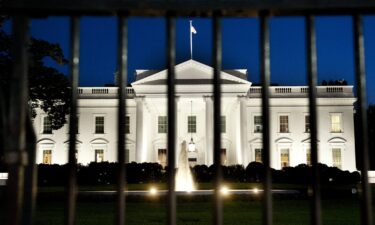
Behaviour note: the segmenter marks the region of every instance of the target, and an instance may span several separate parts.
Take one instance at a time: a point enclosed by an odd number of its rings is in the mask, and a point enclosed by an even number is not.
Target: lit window
[[[51,117],[46,116],[44,117],[43,118],[43,133],[46,134],[52,134],[52,122],[50,118]]]
[[[332,163],[333,167],[337,167],[337,168],[341,169],[342,164],[341,155],[341,149],[339,148],[333,148],[332,151],[332,158],[333,162]]]
[[[280,129],[280,133],[288,133],[289,131],[289,119],[287,115],[283,115],[279,117]]]
[[[263,162],[262,157],[262,149],[258,148],[256,149],[255,150],[255,162],[259,162],[262,163]]]
[[[262,131],[263,126],[262,123],[262,116],[254,116],[254,133],[261,133]]]
[[[125,133],[128,134],[130,133],[130,118],[131,117],[127,116],[125,118]]]
[[[306,149],[306,165],[309,165],[310,167],[311,163],[311,149]]]
[[[281,149],[280,152],[280,158],[281,164],[281,168],[288,167],[289,167],[289,149]]]
[[[129,163],[130,162],[129,157],[130,153],[129,155],[129,149],[125,149],[125,163]]]
[[[167,133],[167,116],[158,116],[158,133]]]
[[[102,149],[96,149],[95,152],[95,162],[103,162],[104,160],[104,150]]]
[[[167,164],[167,150],[165,149],[158,149],[158,163],[163,167],[165,167]]]
[[[309,115],[305,115],[305,132],[308,133],[310,132],[310,116]]]
[[[221,133],[226,133],[226,117],[225,116],[221,116]]]
[[[188,133],[196,133],[196,116],[188,116]]]
[[[52,151],[50,150],[43,150],[43,164],[51,164],[52,162]]]
[[[104,132],[104,116],[98,116],[96,117],[95,118],[95,133],[98,134],[103,134]]]
[[[221,149],[221,165],[227,165],[227,153],[226,149]]]
[[[341,114],[331,114],[331,118],[330,116],[331,122],[331,132],[336,133],[340,133],[342,132],[341,121]]]

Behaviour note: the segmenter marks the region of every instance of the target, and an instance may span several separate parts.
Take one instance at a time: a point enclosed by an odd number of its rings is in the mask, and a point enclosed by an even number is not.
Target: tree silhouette
[[[35,118],[36,114],[36,109],[39,107],[49,116],[52,122],[52,129],[60,129],[66,122],[66,115],[69,114],[70,92],[69,82],[66,76],[55,68],[46,65],[45,60],[48,58],[62,66],[68,63],[59,44],[50,43],[46,41],[34,38],[30,38],[28,50],[28,73],[29,95],[29,104],[32,117]],[[12,36],[6,33],[3,29],[3,25],[7,17],[0,17],[0,81],[1,107],[5,108],[10,107],[12,103],[8,101],[9,85],[10,81],[9,79],[12,72],[13,59],[11,51],[12,41]]]

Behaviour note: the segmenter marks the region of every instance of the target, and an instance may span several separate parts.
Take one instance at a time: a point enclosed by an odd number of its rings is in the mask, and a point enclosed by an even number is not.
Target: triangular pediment
[[[200,85],[211,84],[213,77],[213,69],[212,67],[196,61],[194,60],[189,60],[175,66],[176,80],[176,85]],[[165,85],[167,77],[167,70],[156,71],[148,70],[136,70],[136,81],[132,83],[132,86],[141,85]],[[227,71],[222,71],[221,74],[222,84],[243,84],[252,85],[246,78],[246,70],[229,70]]]

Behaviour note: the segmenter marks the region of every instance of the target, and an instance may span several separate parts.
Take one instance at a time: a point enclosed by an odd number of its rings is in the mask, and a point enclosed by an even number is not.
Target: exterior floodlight
[[[259,192],[258,188],[253,188],[253,192],[254,194],[258,194]]]
[[[149,191],[150,194],[152,195],[156,195],[157,193],[157,189],[155,187],[151,187]]]
[[[229,194],[229,190],[228,187],[224,186],[222,186],[220,191],[222,195],[228,195]]]
[[[196,150],[194,140],[193,142],[193,138],[192,137],[190,143],[189,141],[188,150],[190,152],[194,152]]]

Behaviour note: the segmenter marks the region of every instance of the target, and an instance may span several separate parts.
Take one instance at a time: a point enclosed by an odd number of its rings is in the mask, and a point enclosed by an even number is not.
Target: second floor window
[[[158,119],[158,133],[167,133],[167,116],[159,116]]]
[[[341,114],[337,113],[333,114],[332,113],[330,119],[331,123],[331,132],[334,133],[340,133],[342,132],[341,121],[342,123],[341,118]]]
[[[131,117],[127,116],[125,118],[125,133],[128,134],[130,133],[130,118]]]
[[[262,131],[262,116],[254,116],[254,133],[261,133]]]
[[[51,117],[46,116],[44,117],[43,118],[43,134],[52,134],[52,122],[50,118]]]
[[[283,115],[279,117],[280,131],[279,129],[280,133],[288,133],[289,131],[289,119],[287,115]]]
[[[98,116],[96,117],[95,118],[95,133],[98,134],[103,134],[104,132],[104,116]]]
[[[309,115],[305,115],[305,133],[309,133],[310,131],[310,119]]]
[[[188,133],[196,133],[196,116],[188,116]]]

